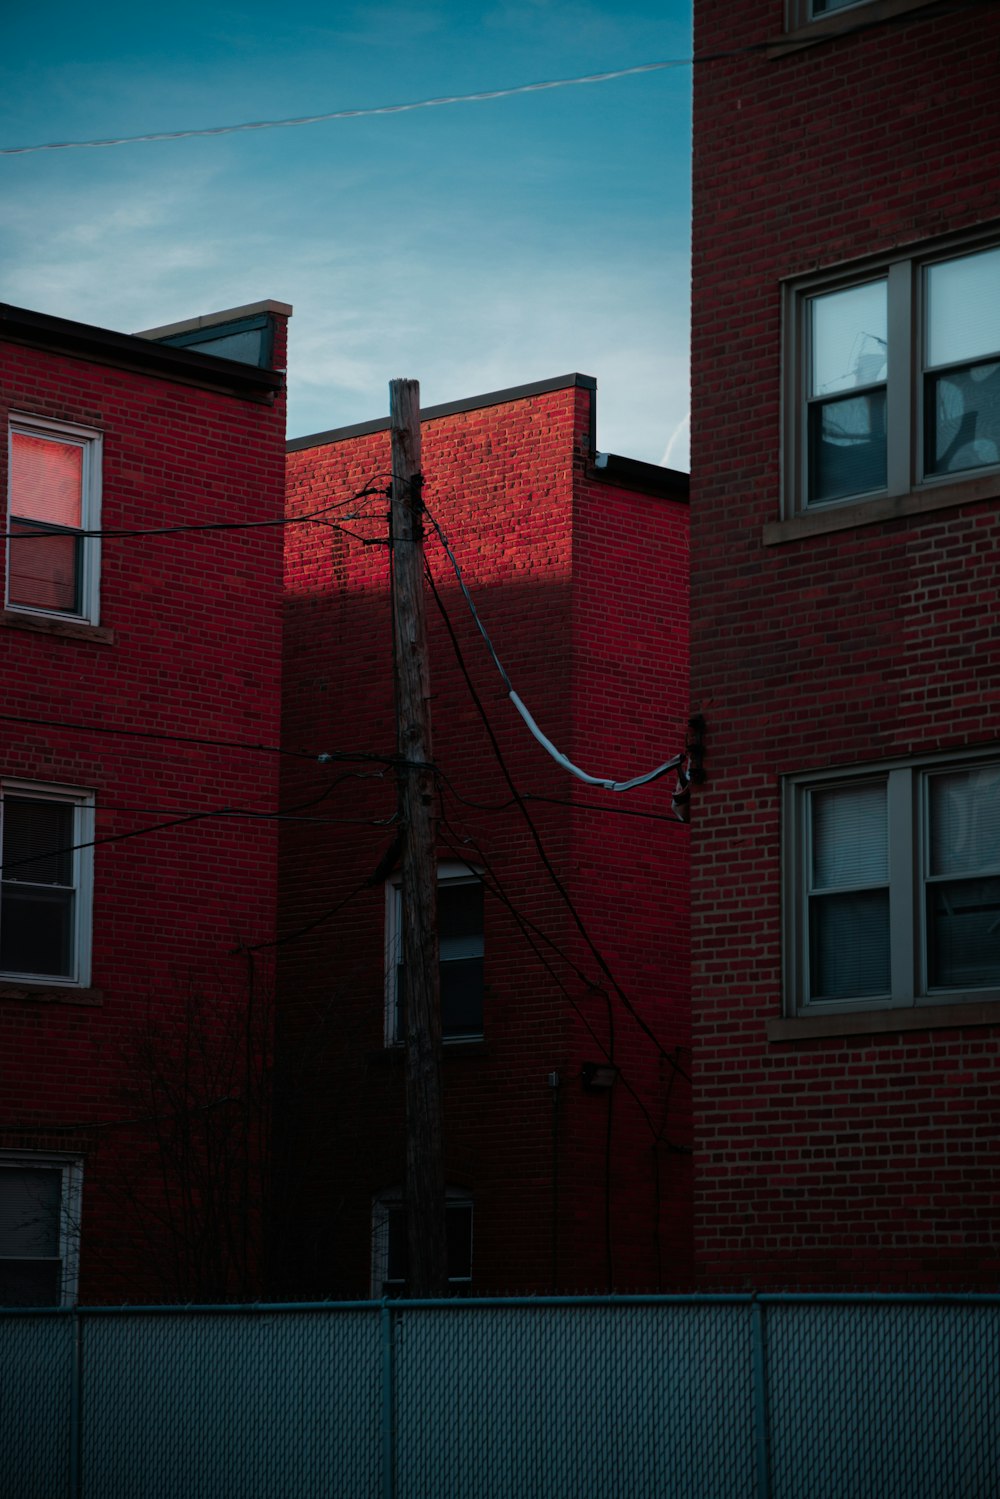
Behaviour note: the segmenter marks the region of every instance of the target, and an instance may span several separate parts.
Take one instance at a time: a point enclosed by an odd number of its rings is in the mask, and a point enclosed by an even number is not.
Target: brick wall
[[[697,1066],[696,1259],[706,1285],[993,1285],[998,1264],[997,1170],[1000,1117],[999,1025],[950,1027],[768,1042],[765,1026],[781,1013],[781,955],[779,778],[785,773],[996,743],[1000,730],[1000,658],[989,605],[999,529],[995,482],[955,508],[764,545],[764,527],[779,517],[781,278],[934,238],[996,217],[999,156],[995,65],[1000,17],[993,7],[972,7],[938,15],[930,9],[783,57],[757,49],[695,67],[692,578],[693,703],[708,718],[708,781],[693,814],[693,1001]],[[782,34],[783,6],[773,1],[725,8],[695,5],[698,52],[750,49]]]
[[[87,1301],[155,1298],[170,1292],[170,1246],[130,1198],[133,1179],[142,1198],[163,1168],[150,1115],[153,1060],[136,1061],[135,1049],[148,1023],[160,1029],[164,1046],[155,1064],[176,1085],[169,1047],[181,1055],[192,1003],[206,1008],[199,1036],[218,1040],[247,998],[247,963],[233,949],[273,935],[276,825],[238,812],[274,813],[278,795],[277,756],[227,743],[277,745],[279,728],[281,525],[267,529],[103,539],[100,631],[74,638],[25,628],[26,619],[8,612],[0,629],[6,714],[48,722],[0,721],[0,771],[5,776],[90,790],[96,797],[92,991],[0,985],[0,1148],[58,1151],[85,1157],[80,1298]],[[96,360],[11,343],[1,345],[3,424],[9,411],[83,424],[103,431],[103,529],[140,529],[174,525],[281,520],[285,403],[244,399]],[[200,1108],[238,1085],[207,1073],[192,1085],[191,1132],[198,1135]],[[218,746],[158,740],[159,734],[222,741]],[[0,482],[6,495],[7,442],[0,455]],[[181,820],[226,808],[236,815]]]
[[[532,739],[508,700],[434,534],[426,549],[441,600],[517,793],[523,795],[542,846],[597,952],[676,1068],[628,1015],[546,867],[495,755],[434,599],[427,601],[435,762],[441,767],[438,857],[467,859],[486,872],[484,1041],[444,1048],[447,1181],[474,1198],[474,1290],[579,1290],[607,1284],[606,1208],[612,1222],[611,1276],[618,1286],[682,1283],[690,1264],[685,1204],[688,1132],[687,1053],[687,976],[684,958],[686,830],[677,823],[594,811],[614,798],[571,781]],[[482,617],[517,691],[557,746],[594,773],[627,776],[648,769],[679,747],[686,718],[685,504],[612,484],[591,468],[592,389],[572,381],[559,388],[443,414],[423,422],[424,496],[452,545]],[[280,958],[287,1094],[295,1099],[286,1146],[302,1165],[292,1195],[302,1243],[286,1274],[305,1294],[365,1294],[370,1282],[371,1197],[403,1183],[402,1055],[384,1046],[384,880],[358,892],[392,842],[396,786],[382,761],[343,760],[325,766],[286,764],[285,801],[314,798],[331,826],[287,826],[283,842]],[[389,435],[380,430],[292,448],[288,462],[288,511],[293,518],[330,504],[344,531],[292,524],[286,528],[285,743],[386,757],[395,753],[386,529]],[[609,1174],[606,1182],[607,1095],[583,1093],[579,1066],[608,1046],[610,1009],[616,1058],[629,1085],[614,1092]],[[671,780],[621,799],[629,810],[668,814]],[[370,485],[381,492],[356,503],[349,498]],[[546,1078],[561,1077],[556,1100]]]

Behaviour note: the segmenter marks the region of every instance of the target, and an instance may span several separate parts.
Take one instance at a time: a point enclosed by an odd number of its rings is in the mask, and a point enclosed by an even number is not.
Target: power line
[[[0,873],[85,849],[98,847],[152,834],[167,829],[200,821],[230,817],[242,817],[263,820],[279,819],[286,814],[279,813],[256,812],[227,806],[186,813],[119,834],[111,834],[52,849],[46,849],[0,864]],[[288,814],[300,812],[325,800],[341,782],[350,777],[341,777],[317,796],[288,809]],[[384,827],[391,826],[395,813],[383,822],[375,819],[361,819],[365,826]]]
[[[82,539],[118,539],[205,532],[247,531],[282,527],[301,524],[315,524],[342,531],[346,528],[321,518],[333,511],[341,509],[369,496],[385,494],[382,488],[366,488],[342,500],[300,516],[287,516],[261,521],[207,522],[144,528],[111,528],[99,529],[53,528],[29,532],[11,530],[0,532],[0,540],[14,540],[19,543],[33,539],[50,540],[53,534]]]
[[[537,851],[548,874],[594,958],[628,1013],[669,1064],[690,1082],[690,1077],[660,1041],[646,1021],[639,1015],[631,1001],[615,978],[606,960],[592,939],[571,897],[548,855],[533,819],[514,782],[486,710],[471,678],[453,625],[435,584],[431,570],[425,559],[425,572],[433,597],[447,630],[461,673],[481,719],[501,771],[526,823]]]
[[[648,810],[550,796],[544,794],[525,791],[519,796],[524,802],[541,803],[572,808],[577,811],[607,815],[632,817],[661,821],[675,828],[678,822],[677,816]],[[459,793],[442,769],[438,767],[437,774],[447,781],[451,792],[461,804],[473,810],[491,813],[499,813],[519,806],[518,798],[513,796],[499,803],[487,803],[474,800]]]
[[[0,148],[0,156],[178,140],[311,125],[330,121],[398,114],[457,104],[484,102],[575,86],[596,84],[653,72],[698,66],[739,57],[769,53],[775,45],[775,37],[764,41],[733,48],[567,78],[549,80],[467,94],[442,96],[402,103],[332,111],[303,116],[208,127],[195,127],[166,132],[151,132],[132,136],[43,143]],[[883,26],[913,24],[988,3],[993,0],[953,0],[950,4],[930,9],[928,13],[902,13],[895,16],[867,18],[831,33],[817,34],[817,40],[838,40]]]
[[[549,948],[591,993],[607,996],[575,963],[542,928],[520,911],[506,891],[478,841],[458,834],[442,810],[443,823],[453,836],[447,845],[467,863],[463,850],[471,845],[477,864],[481,864],[488,877],[484,884],[510,913],[534,953],[573,1010],[602,1056],[616,1067],[623,1086],[636,1103],[656,1143],[663,1136],[666,1120],[658,1129],[645,1103],[614,1058],[612,1045],[603,1041],[579,1006],[578,1002],[543,952],[540,943]],[[676,1068],[681,1076],[688,1077],[682,1069]],[[608,1015],[613,1029],[613,1019]]]
[[[638,65],[627,68],[569,78],[552,80],[462,95],[441,96],[412,102],[324,112],[312,115],[218,126],[149,133],[135,136],[46,143],[17,147],[0,148],[0,156],[82,148],[98,148],[121,145],[185,139],[308,125],[331,121],[403,113],[455,104],[481,102],[578,85],[593,84],[645,73],[688,66],[693,59],[687,58]]]
[[[455,573],[460,589],[480,633],[497,668],[509,699],[536,740],[559,765],[584,783],[615,792],[628,791],[662,778],[666,774],[681,767],[687,757],[685,750],[650,771],[625,781],[594,776],[582,770],[561,753],[541,730],[530,712],[514,689],[481,619],[458,562],[440,525],[424,503],[423,510],[438,536]]]
[[[140,739],[271,754],[320,763],[337,762],[375,763],[391,766],[398,763],[398,756],[379,755],[374,752],[327,750],[317,752],[291,749],[270,744],[174,734],[160,731],[127,729],[119,727],[4,713],[0,712],[0,720],[42,727],[69,729],[80,732],[110,735]]]
[[[40,727],[58,728],[90,733],[271,754],[316,762],[375,763],[391,768],[399,763],[399,755],[382,755],[369,751],[316,751],[297,750],[269,744],[180,735],[150,730],[138,730],[0,712],[0,720]],[[528,791],[521,793],[521,800],[569,807],[590,813],[635,817],[666,822],[672,827],[678,824],[675,816],[648,810],[561,798]],[[435,764],[431,767],[437,775],[446,781],[457,801],[474,810],[498,814],[518,806],[518,799],[513,796],[500,803],[480,802],[464,796],[455,786],[441,766]]]
[[[241,945],[235,952],[245,952],[252,960],[252,954],[261,950],[281,947],[310,933],[333,918],[361,893],[384,883],[395,864],[401,844],[401,835],[398,831],[396,836],[386,849],[372,873],[351,889],[346,896],[315,918],[294,930],[263,942]]]

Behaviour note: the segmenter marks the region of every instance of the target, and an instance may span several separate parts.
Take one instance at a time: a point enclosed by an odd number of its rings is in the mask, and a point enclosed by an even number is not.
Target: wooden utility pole
[[[442,1296],[447,1288],[445,1208],[440,1067],[441,1046],[436,851],[428,668],[423,585],[423,530],[419,382],[399,378],[390,382],[390,418],[392,451],[391,548],[395,697],[400,759],[398,804],[402,838],[402,947],[405,982],[406,1207],[410,1293],[417,1297]]]

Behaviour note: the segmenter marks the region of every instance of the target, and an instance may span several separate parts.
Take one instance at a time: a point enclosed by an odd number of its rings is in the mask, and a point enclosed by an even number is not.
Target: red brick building
[[[723,6],[695,3],[692,591],[693,705],[705,714],[708,782],[693,811],[693,1002],[696,1067],[696,1264],[703,1285],[996,1287],[1000,1250],[1000,642],[995,617],[995,562],[1000,536],[1000,118],[996,107],[1000,11],[993,5],[937,5],[906,0],[765,0]]]
[[[537,1291],[676,1286],[689,1278],[689,1109],[686,828],[671,815],[672,776],[624,795],[584,785],[557,767],[515,713],[431,523],[425,549],[437,595],[427,600],[438,833],[446,1166],[451,1278],[458,1288]],[[283,826],[279,962],[283,1076],[279,1157],[297,1249],[285,1262],[283,1290],[303,1296],[382,1293],[403,1283],[403,1001],[398,966],[399,913],[387,501],[391,463],[387,420],[295,440],[289,446],[283,744],[333,756],[321,780],[307,759],[283,761],[283,805],[309,807]],[[424,501],[446,537],[513,686],[553,744],[590,773],[623,780],[661,763],[683,747],[687,718],[687,476],[595,452],[595,382],[574,375],[428,410],[422,414]],[[611,1061],[619,1072],[611,1088],[593,1068]]]
[[[266,303],[134,337],[5,306],[0,309],[0,395],[5,432],[0,471],[7,507],[2,628],[4,698],[0,723],[3,848],[0,961],[0,1299],[31,1302],[101,1301],[244,1290],[252,1283],[260,1216],[219,1164],[224,1141],[243,1165],[260,1161],[245,1110],[251,1056],[234,1039],[247,1025],[248,962],[236,949],[273,936],[276,857],[277,754],[256,748],[278,744],[286,305]],[[228,1243],[210,1221],[224,1199],[239,1206],[236,1234]]]

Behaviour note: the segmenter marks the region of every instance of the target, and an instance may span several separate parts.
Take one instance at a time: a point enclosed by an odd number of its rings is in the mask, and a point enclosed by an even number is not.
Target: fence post
[[[770,1462],[769,1457],[766,1355],[764,1307],[755,1295],[752,1304],[753,1328],[753,1369],[755,1416],[757,1487],[757,1499],[770,1499]]]
[[[83,1348],[82,1321],[78,1306],[74,1305],[72,1312],[72,1331],[70,1389],[68,1486],[69,1499],[80,1499],[82,1492],[81,1450],[82,1446],[82,1406]]]
[[[382,1499],[395,1499],[395,1438],[394,1387],[395,1377],[393,1341],[394,1321],[387,1298],[383,1297],[380,1312],[382,1339],[382,1424],[381,1435],[382,1457]]]

